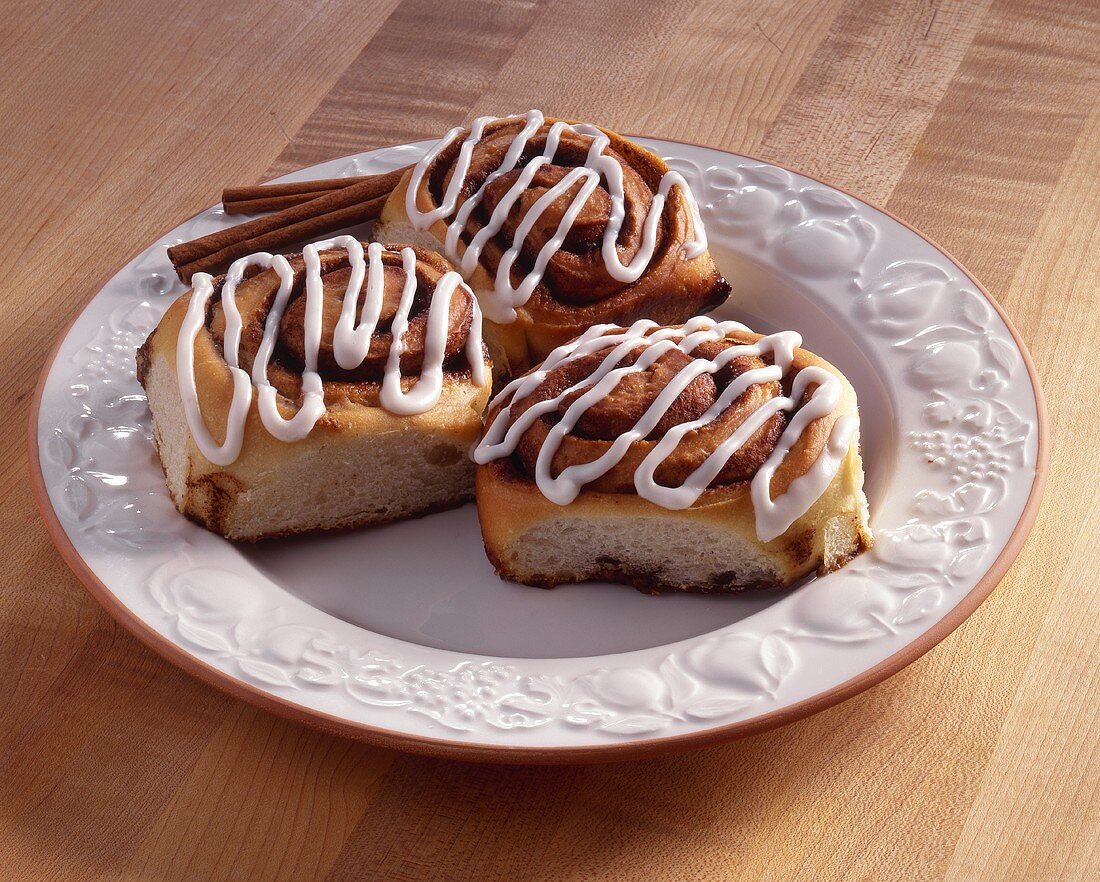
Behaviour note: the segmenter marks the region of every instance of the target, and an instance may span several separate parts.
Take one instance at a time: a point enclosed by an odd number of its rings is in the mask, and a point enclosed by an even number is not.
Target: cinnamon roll
[[[695,200],[684,178],[650,151],[617,134],[592,125],[549,119],[534,109],[519,117],[479,117],[470,128],[454,128],[408,171],[384,204],[380,219],[380,235],[439,242],[479,298],[486,320],[485,336],[499,377],[515,376],[543,359],[552,349],[600,322],[626,324],[642,317],[673,324],[717,306],[728,297],[729,287],[711,259]]]
[[[255,254],[236,260],[222,278],[196,273],[192,289],[173,304],[137,354],[138,377],[147,392],[157,448],[171,495],[180,512],[229,539],[246,540],[380,523],[461,504],[472,496],[474,470],[467,453],[478,433],[491,385],[491,365],[480,337],[480,306],[461,278],[441,256],[418,247],[362,243],[347,235],[307,245],[300,255]]]
[[[504,578],[545,587],[591,579],[621,581],[651,593],[667,590],[722,592],[751,587],[785,586],[815,570],[822,574],[839,568],[871,544],[858,439],[859,424],[855,392],[838,369],[800,347],[801,337],[793,331],[761,336],[739,324],[697,317],[678,327],[642,320],[626,328],[602,324],[553,351],[540,367],[508,384],[490,404],[484,431],[475,449],[478,511],[488,556]]]

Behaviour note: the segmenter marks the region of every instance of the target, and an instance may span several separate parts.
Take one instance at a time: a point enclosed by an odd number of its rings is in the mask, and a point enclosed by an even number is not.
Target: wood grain
[[[1100,596],[1092,555],[1100,529],[1095,436],[1100,417],[1090,354],[1100,346],[1100,177],[1100,8],[1090,0],[812,0],[808,2],[701,0],[474,0],[256,4],[252,21],[236,5],[195,0],[174,4],[10,3],[0,24],[0,185],[7,216],[0,244],[0,396],[12,419],[0,427],[0,528],[7,559],[0,605],[0,877],[26,879],[809,879],[1085,880],[1100,877]],[[145,241],[214,200],[220,187],[370,147],[429,136],[478,114],[531,107],[636,131],[757,154],[827,179],[883,204],[935,237],[987,283],[1027,340],[1045,384],[1051,415],[1053,465],[1046,502],[1028,546],[993,597],[933,652],[877,688],[804,722],[725,746],[656,761],[585,768],[497,768],[404,756],[323,735],[233,702],[144,651],[88,598],[51,548],[28,492],[23,428],[30,393],[50,342],[106,277]]]

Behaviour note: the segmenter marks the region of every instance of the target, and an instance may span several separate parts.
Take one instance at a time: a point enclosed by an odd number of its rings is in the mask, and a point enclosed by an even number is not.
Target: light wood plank
[[[498,4],[489,0],[404,0],[347,70],[279,158],[272,175],[317,162],[381,146],[437,137],[463,119],[483,89],[499,76],[515,45],[536,21],[543,4],[540,0],[507,0]]]
[[[978,275],[990,290],[999,295],[1007,286],[1034,234],[1036,223],[1097,97],[1096,72],[1100,64],[1100,6],[1090,0],[1033,0],[1029,2],[1004,1],[994,3],[954,84],[936,110],[929,133],[917,144],[907,173],[887,205],[939,241],[949,242],[951,251]]]
[[[1100,277],[1100,179],[1094,174],[1100,150],[1100,107],[1095,106],[1090,124],[1082,131],[1007,295],[1022,322],[1048,340],[1073,339],[1073,346],[1042,346],[1040,364],[1052,414],[1055,442],[1052,459],[1056,463],[1041,524],[1044,554],[1029,554],[1016,569],[1016,577],[1037,593],[1051,593],[1052,601],[967,818],[950,865],[949,879],[1091,879],[1100,877],[1100,742],[1095,733],[1100,730],[1100,586],[1095,574],[1095,537],[1100,534],[1100,494],[1094,481],[1080,481],[1080,476],[1095,471],[1096,443],[1081,444],[1080,427],[1100,424],[1100,402],[1059,378],[1082,377],[1081,353],[1100,349],[1099,297],[1094,280]],[[1080,520],[1064,524],[1059,515],[1071,509]],[[1052,572],[1051,559],[1063,562]],[[1049,308],[1056,296],[1060,306]]]
[[[395,754],[318,733],[242,704],[235,704],[208,740],[200,757],[164,809],[130,865],[128,876],[169,880],[262,878],[268,881],[323,877],[392,761]]]
[[[812,176],[827,176],[830,181],[874,202],[888,199],[926,125],[948,88],[984,16],[987,2],[943,4],[912,0],[888,3],[863,0],[846,4],[814,52],[802,76],[760,145],[761,157],[779,161]]]

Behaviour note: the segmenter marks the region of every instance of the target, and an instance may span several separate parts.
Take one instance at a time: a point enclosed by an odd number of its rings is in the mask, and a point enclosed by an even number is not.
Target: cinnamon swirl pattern
[[[571,343],[556,349],[538,369],[509,383],[492,402],[486,428],[472,456],[481,465],[514,455],[545,497],[558,505],[569,505],[585,487],[606,492],[631,492],[666,509],[685,509],[695,504],[710,486],[749,482],[757,537],[762,543],[778,538],[823,495],[847,455],[858,426],[857,416],[835,413],[845,386],[839,376],[819,365],[807,365],[790,375],[802,337],[790,331],[760,337],[739,323],[696,317],[680,327],[663,327],[644,319],[625,329],[607,325],[596,326]],[[811,438],[807,428],[817,422],[820,426]]]
[[[374,241],[366,247],[349,235],[308,244],[298,259],[258,252],[233,263],[218,287],[207,273],[196,274],[176,353],[179,391],[190,432],[205,458],[218,465],[229,465],[239,457],[254,395],[262,424],[273,437],[289,443],[306,437],[326,412],[326,390],[322,370],[332,378],[331,396],[377,398],[378,405],[396,415],[425,413],[441,400],[445,364],[464,354],[475,385],[485,383],[479,306],[458,275],[410,247],[390,248]],[[224,440],[219,444],[212,438],[201,413],[195,378],[195,338],[207,325],[216,288],[220,294],[211,326],[219,340],[234,382]],[[255,281],[247,297],[237,297],[246,276],[256,269],[270,271],[266,286]],[[288,418],[281,414],[279,399],[301,399],[296,412]],[[278,348],[292,365],[272,363]],[[433,290],[425,303],[424,288],[429,282]],[[407,376],[412,368],[420,372],[414,381]],[[368,390],[352,388],[365,381]],[[272,297],[268,287],[278,283]]]
[[[435,236],[479,297],[486,318],[489,343],[506,354],[508,373],[514,374],[544,357],[551,349],[599,322],[629,323],[644,316],[665,323],[678,322],[720,304],[730,289],[709,257],[705,232],[694,197],[684,179],[656,156],[633,142],[590,124],[549,119],[535,109],[514,118],[478,117],[469,129],[455,128],[435,144],[397,187],[382,212],[382,229],[402,219],[417,231]]]

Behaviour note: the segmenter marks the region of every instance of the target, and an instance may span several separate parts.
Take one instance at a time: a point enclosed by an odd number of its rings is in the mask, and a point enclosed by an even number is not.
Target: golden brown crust
[[[862,492],[863,474],[858,445],[854,443],[836,476],[821,498],[780,537],[764,544],[755,537],[755,515],[747,483],[710,489],[689,509],[671,511],[638,496],[585,490],[566,507],[548,501],[508,458],[477,467],[476,492],[479,519],[488,558],[501,578],[543,588],[594,580],[628,584],[647,594],[685,591],[696,593],[729,593],[750,589],[787,587],[815,571],[819,576],[835,571],[873,545]],[[669,544],[682,545],[685,532],[695,537],[700,552],[712,550],[710,545],[728,536],[733,547],[749,547],[768,563],[768,577],[744,579],[738,558],[731,554],[728,567],[715,568],[704,578],[693,577],[694,561],[683,560],[683,571],[664,571],[630,562],[630,552],[617,559],[601,561],[598,554],[579,569],[539,571],[521,563],[523,544],[564,520],[584,524],[584,543],[598,550],[602,539],[600,531],[618,523],[668,536]]]
[[[727,298],[730,288],[707,253],[688,259],[682,247],[697,237],[686,197],[679,187],[672,188],[660,217],[655,254],[638,281],[624,285],[608,275],[599,247],[609,215],[610,200],[606,190],[598,187],[589,198],[564,245],[549,262],[542,280],[512,323],[486,322],[486,336],[500,374],[514,376],[543,359],[550,351],[596,323],[628,324],[645,316],[661,323],[676,323],[714,308]],[[660,157],[615,133],[603,129],[611,141],[605,153],[615,158],[623,168],[626,214],[618,241],[619,257],[626,263],[640,248],[642,224],[668,166]],[[583,164],[592,139],[566,130],[552,165],[542,167],[509,216],[503,229],[485,245],[478,267],[468,280],[476,292],[490,291],[502,255],[511,244],[516,229],[530,205],[572,167]],[[491,124],[475,148],[463,196],[471,195],[497,166],[523,122],[512,118]],[[562,212],[576,194],[572,189],[559,198],[536,222],[511,273],[514,286],[526,275],[539,249],[555,231]],[[433,162],[417,193],[417,205],[423,212],[437,207],[452,173],[458,140]],[[501,195],[513,184],[518,171],[511,171],[489,184],[484,202],[470,217],[460,250],[485,223]],[[405,203],[410,171],[390,196],[380,218],[384,224],[406,221]],[[525,156],[542,152],[549,127],[558,120],[548,119],[531,141]],[[446,234],[446,222],[436,220],[429,231],[442,242]]]

